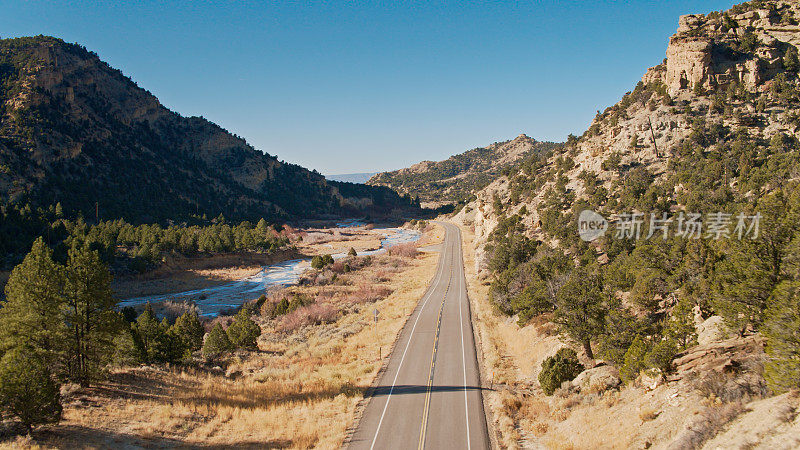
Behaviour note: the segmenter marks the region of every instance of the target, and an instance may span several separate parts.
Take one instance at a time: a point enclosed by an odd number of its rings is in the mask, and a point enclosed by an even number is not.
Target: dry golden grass
[[[343,312],[335,323],[302,327],[286,334],[275,331],[278,319],[263,319],[259,352],[239,352],[226,363],[226,370],[158,367],[122,368],[111,373],[107,381],[93,388],[77,391],[68,395],[62,422],[56,426],[41,427],[32,438],[0,443],[0,448],[33,448],[37,445],[60,448],[102,448],[124,446],[186,446],[254,448],[339,448],[349,427],[356,421],[356,406],[379,370],[383,358],[387,357],[397,335],[433,276],[438,258],[436,253],[422,253],[415,259],[405,259],[398,271],[387,271],[388,281],[381,283],[392,294],[373,303],[343,305]],[[385,270],[384,262],[350,274],[353,285],[293,288],[311,295],[318,295],[323,291],[359,289],[357,278],[372,279],[376,270]],[[323,301],[336,302],[339,297],[328,292]],[[378,323],[373,320],[374,309],[380,310]]]
[[[351,247],[358,252],[380,248],[381,234],[371,229],[359,228],[346,228],[344,229],[325,229],[313,230],[307,233],[303,241],[296,243],[302,253],[309,256],[340,253],[347,253]]]

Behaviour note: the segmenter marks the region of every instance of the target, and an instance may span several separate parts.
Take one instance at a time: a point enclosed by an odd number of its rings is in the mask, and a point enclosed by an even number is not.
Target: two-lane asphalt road
[[[479,381],[479,372],[463,267],[460,230],[452,224],[440,223],[446,232],[436,273],[432,283],[403,328],[378,386],[373,393],[350,443],[350,448],[359,449],[415,448],[444,449],[481,449],[490,447]]]

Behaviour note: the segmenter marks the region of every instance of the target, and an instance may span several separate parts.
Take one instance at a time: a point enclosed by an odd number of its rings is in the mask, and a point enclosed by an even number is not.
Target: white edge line
[[[467,439],[467,450],[471,449],[468,407],[467,385],[466,366],[465,348],[464,341],[464,337],[463,306],[463,290],[459,288],[459,303],[460,325],[461,336],[462,354],[464,392],[465,408],[465,415]],[[463,282],[463,273],[461,273],[461,279]]]
[[[427,304],[435,290],[435,286],[439,281],[444,271],[444,264],[442,264],[441,269],[437,275],[436,280],[431,286],[432,288],[426,296],[427,298],[420,309],[411,331],[399,364],[383,410],[373,439],[370,448],[370,450],[374,448],[382,423],[398,377],[401,369],[414,332],[423,310]],[[445,228],[445,239],[443,242],[442,254],[440,257],[440,261],[444,263],[444,252],[446,249],[446,241],[447,231]]]

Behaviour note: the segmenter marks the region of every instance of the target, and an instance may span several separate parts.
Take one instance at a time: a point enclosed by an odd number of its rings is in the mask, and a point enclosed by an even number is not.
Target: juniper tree
[[[173,326],[177,334],[182,340],[186,348],[192,351],[201,349],[203,342],[204,330],[196,311],[192,310],[193,311],[188,311],[176,319],[175,323]]]
[[[770,299],[770,305],[767,315],[767,319],[763,328],[763,332],[767,339],[766,349],[770,359],[765,368],[765,377],[773,390],[779,393],[792,389],[800,388],[800,281],[786,281],[777,286]]]
[[[674,341],[680,351],[693,345],[697,344],[697,335],[694,323],[694,312],[693,310],[694,304],[689,298],[683,297],[676,303],[671,312],[670,316],[665,325],[665,334],[667,338]]]
[[[605,359],[617,365],[623,364],[625,355],[628,349],[637,336],[644,331],[644,326],[622,303],[618,298],[612,297],[608,302],[607,307],[608,311],[605,317],[605,325],[603,333],[598,336],[597,343],[598,352]]]
[[[800,210],[800,195],[795,192],[787,197],[781,190],[764,197],[755,208],[762,217],[758,238],[752,239],[745,237],[741,240],[734,238],[721,241],[718,245],[720,260],[716,265],[714,276],[714,309],[725,318],[729,325],[743,333],[750,324],[757,329],[763,322],[768,300],[775,286],[784,279],[783,261],[789,251],[791,239],[798,229]]]
[[[40,358],[40,354],[33,349],[20,346],[5,353],[0,361],[0,410],[3,414],[17,418],[30,433],[34,425],[59,422],[62,410],[59,385],[55,382],[47,361]]]
[[[556,389],[560,387],[563,382],[572,380],[584,370],[584,366],[580,364],[575,351],[569,348],[563,348],[558,350],[555,355],[546,359],[542,363],[542,369],[538,377],[538,380],[542,389],[546,395],[552,395]]]
[[[204,357],[209,360],[214,360],[226,353],[232,350],[232,344],[226,332],[223,328],[221,324],[217,323],[207,335],[204,342],[202,352]]]
[[[624,381],[629,382],[637,378],[640,372],[646,368],[645,358],[649,350],[648,344],[641,336],[637,336],[626,351],[623,364],[620,370],[620,376]]]
[[[800,69],[800,60],[798,57],[798,52],[797,48],[793,45],[789,45],[784,57],[783,61],[784,67],[787,71],[792,72],[798,72]]]
[[[559,326],[560,330],[582,345],[589,359],[594,357],[590,341],[603,332],[606,309],[604,305],[604,296],[602,279],[596,266],[578,267],[573,270],[565,284],[560,288],[556,296],[556,308],[553,320]]]
[[[227,333],[233,347],[238,348],[257,349],[257,339],[261,334],[261,329],[258,324],[254,322],[246,312],[243,310],[237,314],[233,323],[227,328]]]

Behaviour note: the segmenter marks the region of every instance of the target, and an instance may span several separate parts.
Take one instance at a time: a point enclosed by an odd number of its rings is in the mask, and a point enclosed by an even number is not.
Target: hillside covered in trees
[[[627,436],[630,446],[661,444],[673,448],[698,448],[746,410],[744,404],[800,388],[800,265],[800,147],[799,134],[800,85],[798,55],[800,10],[796,2],[752,1],[722,12],[682,16],[662,63],[648,70],[639,84],[616,104],[599,113],[587,131],[553,154],[530,157],[492,182],[454,217],[476,234],[477,272],[491,286],[487,294],[492,304],[505,315],[516,317],[518,338],[539,330],[543,341],[553,329],[573,350],[541,355],[538,383],[545,394],[572,395],[561,387],[584,371],[647,392],[668,381],[664,390],[703,393],[714,402],[699,413],[698,424],[672,430],[668,441],[663,427],[657,437],[644,435],[669,422],[667,409],[641,416],[642,422],[654,421]],[[509,413],[523,431],[547,437],[557,426],[512,409]],[[583,240],[578,231],[587,209],[608,220],[600,238]],[[592,407],[588,406],[572,420],[557,419],[564,429],[582,426]],[[719,449],[746,440],[743,433],[731,432]],[[619,411],[640,399],[629,389]],[[596,441],[580,435],[578,448]],[[790,394],[778,401],[794,402]]]
[[[475,192],[483,188],[494,179],[513,167],[526,156],[537,154],[547,155],[562,145],[550,142],[541,142],[522,134],[513,140],[497,142],[485,147],[476,148],[437,162],[425,161],[404,169],[376,174],[368,181],[369,185],[390,187],[397,191],[434,206],[441,206],[445,204],[463,204],[471,200]]]
[[[277,159],[250,146],[245,140],[200,117],[184,117],[163,107],[154,96],[83,47],[48,36],[0,40],[0,199],[4,208],[29,204],[33,210],[61,203],[65,217],[94,217],[97,211],[100,219],[124,219],[137,223],[184,220],[192,216],[216,217],[220,214],[235,220],[279,220],[325,214],[386,213],[410,204],[388,190],[326,181],[322,175]]]

